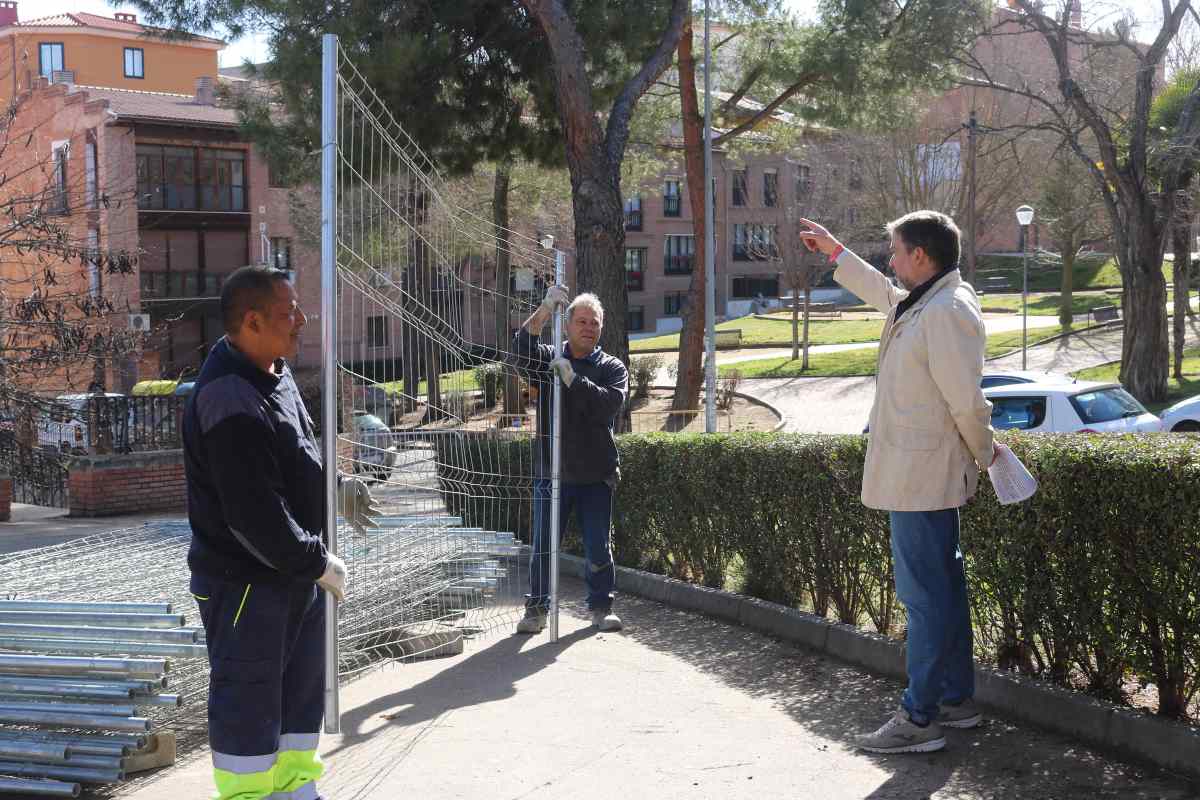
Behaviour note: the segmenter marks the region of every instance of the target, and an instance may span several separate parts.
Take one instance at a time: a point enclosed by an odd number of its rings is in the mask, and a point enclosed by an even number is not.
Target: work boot
[[[516,632],[520,634],[536,634],[541,632],[545,629],[547,622],[547,616],[545,611],[533,608],[527,608],[524,616],[517,625]]]
[[[982,722],[982,716],[973,699],[968,698],[957,704],[942,704],[939,709],[939,713],[936,722],[944,728],[967,729],[976,727]]]
[[[594,609],[592,612],[592,625],[596,627],[602,632],[613,632],[621,630],[623,626],[621,619],[609,609]]]
[[[855,737],[855,743],[860,749],[874,753],[886,754],[914,752],[918,753],[942,750],[945,746],[945,739],[941,728],[937,722],[931,722],[926,726],[922,727],[915,724],[906,710],[900,707],[889,721],[873,733]]]

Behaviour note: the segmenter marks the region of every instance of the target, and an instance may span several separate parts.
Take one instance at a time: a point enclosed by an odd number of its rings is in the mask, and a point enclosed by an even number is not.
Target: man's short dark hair
[[[961,255],[960,231],[950,216],[934,211],[922,210],[909,213],[888,224],[887,229],[888,234],[897,234],[910,251],[920,246],[939,269],[944,269],[958,263]]]
[[[265,312],[274,296],[276,284],[288,280],[288,273],[268,266],[254,265],[238,268],[224,281],[221,292],[220,303],[224,331],[229,334],[237,334],[246,313],[252,310]]]

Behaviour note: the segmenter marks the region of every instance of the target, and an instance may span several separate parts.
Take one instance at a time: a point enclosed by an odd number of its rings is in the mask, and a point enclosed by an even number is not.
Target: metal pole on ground
[[[551,477],[550,560],[550,585],[549,638],[552,643],[559,640],[559,545],[561,518],[561,424],[563,387],[560,380],[554,379],[552,432]],[[554,317],[554,350],[556,358],[562,356],[563,324],[563,310],[556,307]],[[559,285],[565,284],[565,254],[555,247],[555,283]]]
[[[336,268],[337,48],[337,37],[331,33],[322,36],[322,130],[321,249],[322,411],[322,444],[325,473],[326,514],[325,525],[327,549],[332,553],[337,553],[337,451]],[[338,662],[337,603],[332,594],[325,592],[326,627],[325,647],[324,731],[334,735],[340,732],[340,708],[338,692]]]

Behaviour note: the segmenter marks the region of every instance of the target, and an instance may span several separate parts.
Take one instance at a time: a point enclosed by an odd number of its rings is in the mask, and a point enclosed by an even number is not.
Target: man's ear
[[[256,334],[261,332],[262,328],[260,315],[257,311],[249,310],[243,319],[242,327],[247,329]]]

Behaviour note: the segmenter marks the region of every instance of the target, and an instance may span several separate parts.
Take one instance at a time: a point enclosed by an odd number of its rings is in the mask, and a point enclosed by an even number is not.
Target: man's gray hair
[[[584,293],[575,297],[569,305],[567,309],[567,320],[570,321],[576,308],[581,307],[590,308],[596,315],[602,324],[604,317],[604,310],[600,299],[594,293]]]

